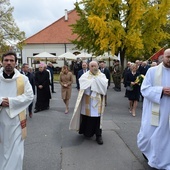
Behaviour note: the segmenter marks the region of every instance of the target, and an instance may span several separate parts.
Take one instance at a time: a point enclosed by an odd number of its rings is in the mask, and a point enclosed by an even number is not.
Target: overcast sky
[[[65,9],[70,10],[74,9],[74,3],[77,1],[75,0],[10,0],[11,6],[15,7],[14,8],[13,16],[16,23],[20,30],[25,32],[27,38],[33,35],[44,28],[56,21],[63,16],[64,16],[65,12]]]

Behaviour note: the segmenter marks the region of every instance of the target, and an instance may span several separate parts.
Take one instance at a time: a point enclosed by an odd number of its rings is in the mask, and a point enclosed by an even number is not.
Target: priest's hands
[[[163,95],[167,95],[170,96],[170,87],[164,87],[162,93],[163,91]]]
[[[8,98],[3,98],[2,101],[2,103],[1,103],[3,107],[9,107],[9,102]]]

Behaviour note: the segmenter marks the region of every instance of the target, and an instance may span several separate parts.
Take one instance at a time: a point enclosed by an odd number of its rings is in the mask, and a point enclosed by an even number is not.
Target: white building
[[[76,20],[79,18],[76,12],[76,10],[73,10],[69,11],[65,10],[65,15],[55,22],[45,28],[32,36],[26,39],[25,42],[26,45],[23,47],[22,54],[22,63],[29,63],[30,66],[35,67],[36,67],[36,63],[41,60],[43,63],[42,58],[34,58],[32,57],[36,55],[43,52],[47,52],[56,56],[58,56],[69,51],[70,52],[74,53],[77,51],[72,49],[76,46],[74,46],[70,41],[70,40],[74,40],[76,37],[75,33],[73,36],[72,31],[70,25],[76,23]],[[54,65],[60,67],[63,65],[63,61],[57,61],[57,64]],[[44,59],[44,62],[48,62],[46,61],[49,60],[54,63],[56,63],[56,59],[52,60],[53,59],[48,59]]]

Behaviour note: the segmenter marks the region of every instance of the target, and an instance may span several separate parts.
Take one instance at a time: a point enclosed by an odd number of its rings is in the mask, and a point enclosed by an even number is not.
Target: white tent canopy
[[[70,60],[68,59],[72,60],[76,60],[77,58],[78,57],[70,52],[67,52],[58,56],[58,59],[67,59]]]
[[[34,56],[32,57],[34,58],[56,58],[58,57],[47,52],[43,52],[38,54]]]
[[[108,55],[110,56],[99,56],[98,55],[97,60],[118,60],[118,58],[115,54],[114,56]]]
[[[80,58],[85,58],[85,59],[93,57],[92,56],[92,55],[88,53],[81,53],[79,54],[75,57]]]

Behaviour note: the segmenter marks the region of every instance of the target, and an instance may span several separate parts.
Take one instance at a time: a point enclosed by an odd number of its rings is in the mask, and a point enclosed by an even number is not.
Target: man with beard
[[[95,61],[91,61],[89,64],[89,68],[90,70],[85,73],[79,78],[80,88],[79,93],[75,107],[72,119],[71,118],[70,126],[69,128],[73,130],[79,131],[79,134],[83,134],[86,137],[91,137],[96,134],[96,140],[99,145],[103,144],[102,135],[102,116],[104,111],[105,103],[105,97],[107,90],[108,83],[108,79],[106,78],[105,74],[101,73],[101,72],[98,68],[98,63]]]
[[[21,74],[15,67],[17,62],[17,58],[16,53],[12,52],[8,52],[2,56],[2,66],[3,66],[0,70],[0,170],[22,170],[23,163],[24,149],[24,140],[26,136],[26,109],[33,100],[33,91],[31,86],[27,77]]]
[[[169,79],[170,73],[170,49],[164,50],[163,61],[158,66],[152,67],[148,70],[145,77],[141,87],[141,92],[144,98],[143,105],[143,109],[141,125],[137,140],[138,146],[141,151],[147,159],[150,166],[159,169],[163,169],[170,170],[170,159],[169,155],[170,151],[170,141],[169,143],[170,137],[170,77]]]

